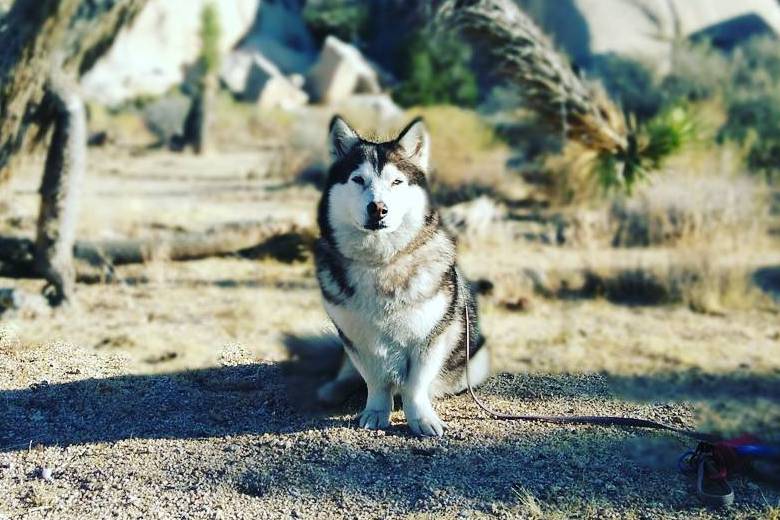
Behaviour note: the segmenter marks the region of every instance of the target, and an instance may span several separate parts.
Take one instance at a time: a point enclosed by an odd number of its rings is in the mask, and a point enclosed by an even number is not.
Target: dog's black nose
[[[384,217],[388,212],[387,207],[384,202],[373,202],[373,201],[368,204],[367,209],[368,215],[373,218],[380,219]]]

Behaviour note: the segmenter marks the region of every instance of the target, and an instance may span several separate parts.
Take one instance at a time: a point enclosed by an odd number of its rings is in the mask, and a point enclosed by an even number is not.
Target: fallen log
[[[313,240],[314,234],[312,229],[290,222],[267,221],[263,222],[242,222],[217,225],[200,232],[173,232],[145,239],[126,239],[99,241],[76,241],[74,248],[74,257],[76,261],[95,267],[109,268],[119,265],[147,262],[153,260],[185,261],[246,252],[249,257],[270,256],[286,261],[301,260],[305,255],[305,251]],[[34,244],[31,239],[17,237],[0,237],[0,277],[19,278],[41,278],[34,265]]]

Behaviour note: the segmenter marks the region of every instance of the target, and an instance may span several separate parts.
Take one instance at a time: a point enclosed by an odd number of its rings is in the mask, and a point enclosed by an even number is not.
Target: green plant
[[[214,3],[210,2],[205,4],[201,12],[201,25],[200,29],[201,49],[199,60],[203,75],[215,74],[219,66],[220,55],[219,46],[219,42],[221,35],[219,16]]]
[[[606,189],[619,188],[631,193],[637,181],[647,176],[648,173],[661,167],[665,159],[680,151],[685,145],[695,140],[697,135],[697,128],[691,109],[686,105],[668,107],[630,135],[630,143],[627,152],[609,153],[601,152],[594,167],[594,171],[601,185]]]
[[[748,166],[752,171],[762,174],[770,181],[780,178],[780,88],[776,92],[741,96],[733,101],[728,108],[728,121],[722,129],[720,134],[721,138],[734,139],[743,144],[746,149],[746,158]]]
[[[423,29],[412,39],[406,59],[405,79],[394,92],[394,97],[402,106],[452,104],[462,106],[474,106],[478,97],[478,87],[476,79],[470,67],[471,49],[454,34],[430,29]]]
[[[637,181],[645,176],[650,167],[656,167],[667,155],[676,151],[685,143],[690,125],[685,122],[685,111],[677,110],[661,114],[644,126],[632,125],[624,112],[600,89],[583,81],[572,69],[566,59],[557,52],[547,37],[511,0],[450,0],[443,7],[439,17],[445,23],[488,51],[485,56],[494,70],[523,95],[525,105],[539,114],[541,119],[562,133],[564,140],[576,143],[595,158],[584,166],[607,188],[619,187],[629,192]]]

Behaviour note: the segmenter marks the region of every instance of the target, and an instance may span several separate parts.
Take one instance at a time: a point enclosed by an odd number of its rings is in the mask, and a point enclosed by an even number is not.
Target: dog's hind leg
[[[340,368],[334,380],[324,384],[318,389],[317,394],[318,400],[323,404],[329,406],[334,406],[342,403],[365,387],[363,379],[352,363],[348,355],[344,353]]]

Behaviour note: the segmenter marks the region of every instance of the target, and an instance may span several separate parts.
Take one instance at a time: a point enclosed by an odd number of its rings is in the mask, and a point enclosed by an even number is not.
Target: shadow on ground
[[[688,371],[666,372],[657,374],[632,376],[601,374],[556,374],[552,375],[526,374],[498,374],[479,392],[489,395],[522,399],[585,398],[589,397],[618,398],[641,402],[654,402],[669,401],[674,402],[731,399],[746,401],[761,398],[780,403],[780,373],[757,373],[746,370],[715,374],[693,369]]]
[[[160,375],[128,375],[98,379],[87,379],[59,384],[49,384],[44,381],[25,389],[0,391],[0,441],[0,450],[14,450],[35,443],[65,445],[96,442],[108,442],[132,438],[193,438],[232,435],[244,433],[290,432],[304,423],[289,420],[295,414],[288,396],[289,378],[283,377],[284,366],[279,364],[256,364],[192,370]]]
[[[26,448],[30,442],[63,446],[81,443],[108,442],[132,438],[195,438],[242,434],[284,433],[331,426],[336,421],[314,403],[315,388],[327,378],[315,371],[304,372],[292,362],[271,364],[251,364],[192,370],[158,375],[129,375],[52,384],[42,381],[27,388],[0,391],[0,451]],[[757,374],[746,371],[721,374],[709,374],[692,371],[644,376],[569,375],[498,374],[478,390],[482,396],[516,400],[520,409],[528,401],[569,400],[573,403],[596,398],[605,401],[617,398],[638,402],[661,402],[738,400],[747,405],[757,398],[780,405],[780,374]],[[359,412],[361,397],[356,396],[337,412]]]
[[[366,507],[387,507],[387,511],[434,510],[465,504],[489,513],[496,507],[518,507],[529,493],[549,506],[578,512],[583,507],[617,509],[643,503],[658,511],[684,511],[699,507],[686,479],[676,474],[674,460],[683,447],[678,439],[653,433],[634,436],[615,429],[560,427],[521,423],[497,423],[480,418],[466,396],[452,397],[439,404],[452,425],[445,440],[410,438],[404,425],[395,425],[384,435],[356,431],[344,412],[356,413],[360,399],[353,400],[334,417],[308,406],[321,376],[305,375],[289,363],[236,365],[158,375],[130,375],[55,384],[39,383],[28,388],[0,391],[0,451],[23,451],[31,444],[60,445],[113,442],[128,439],[202,439],[202,455],[188,463],[225,466],[220,479],[240,493],[254,497],[289,496],[338,502],[340,497],[366,502]],[[572,403],[605,402],[615,398],[614,389],[630,398],[715,399],[722,395],[750,398],[761,395],[776,402],[780,399],[780,376],[725,375],[697,380],[676,375],[621,379],[595,375],[549,376],[500,374],[479,390],[483,396],[516,399],[519,411],[532,398],[538,404],[568,401]],[[762,490],[739,480],[736,484],[741,503],[762,507]],[[224,439],[244,434],[258,435],[241,444]],[[232,450],[218,448],[208,455],[212,443],[231,444]]]
[[[753,278],[755,283],[766,293],[772,295],[774,299],[780,302],[780,266],[774,267],[767,267],[757,270],[754,274]]]

